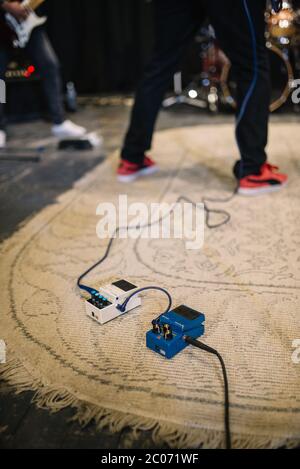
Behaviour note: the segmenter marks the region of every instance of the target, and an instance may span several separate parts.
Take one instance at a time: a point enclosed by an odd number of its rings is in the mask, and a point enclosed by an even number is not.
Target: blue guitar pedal
[[[183,338],[187,335],[195,340],[204,334],[205,326],[204,328],[205,317],[203,313],[200,313],[186,306],[182,305],[171,311],[162,315],[159,319],[152,321],[153,328],[146,335],[146,344],[148,348],[168,359],[171,359],[189,345]]]

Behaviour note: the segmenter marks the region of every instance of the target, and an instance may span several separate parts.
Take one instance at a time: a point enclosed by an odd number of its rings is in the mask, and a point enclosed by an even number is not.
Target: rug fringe
[[[19,361],[15,359],[4,365],[0,365],[0,376],[1,380],[0,387],[1,392],[9,392],[13,389],[16,395],[27,391],[35,392],[32,401],[38,408],[48,409],[52,414],[71,406],[75,412],[71,421],[77,421],[83,428],[94,421],[98,430],[108,429],[111,433],[118,433],[125,429],[131,429],[124,443],[124,449],[130,449],[139,437],[143,431],[151,432],[153,443],[158,447],[165,445],[172,449],[216,449],[224,447],[224,433],[207,429],[192,429],[181,426],[174,430],[174,424],[124,413],[104,408],[80,399],[64,388],[58,387],[54,389],[31,375]],[[262,436],[242,435],[232,434],[232,448],[247,449],[256,448],[273,449],[283,447],[291,449],[300,446],[300,439],[280,438],[276,439]]]

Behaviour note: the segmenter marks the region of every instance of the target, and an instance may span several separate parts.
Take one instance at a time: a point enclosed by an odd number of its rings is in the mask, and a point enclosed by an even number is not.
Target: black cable
[[[89,292],[87,293],[91,293],[94,289],[91,288],[82,284],[81,283],[82,280],[90,273],[96,268],[104,262],[108,257],[112,247],[114,239],[114,237],[111,237],[109,241],[108,245],[104,254],[102,258],[94,264],[88,269],[79,277],[77,281],[77,285],[80,289]],[[118,228],[115,233],[114,236],[118,233],[120,229]]]
[[[225,364],[223,359],[219,352],[203,343],[188,336],[185,336],[185,341],[191,345],[196,347],[209,353],[215,355],[219,359],[222,369],[223,376],[224,382],[224,393],[225,397],[224,402],[225,413],[224,415],[225,423],[226,445],[226,449],[231,449],[231,441],[230,418],[230,412],[229,391],[229,387],[227,373]]]
[[[88,269],[79,277],[77,281],[77,285],[80,289],[91,293],[94,289],[82,284],[81,281],[90,273],[99,266],[107,259],[109,255],[114,241],[119,232],[125,230],[134,230],[147,228],[159,223],[163,220],[173,212],[174,208],[172,208],[170,212],[169,212],[154,223],[150,223],[143,225],[139,225],[135,227],[118,227],[113,234],[109,241],[108,245],[104,254],[102,258],[94,264]],[[230,214],[224,210],[217,210],[208,208],[206,203],[207,201],[214,202],[225,203],[231,201],[236,194],[237,191],[235,190],[228,199],[207,199],[209,198],[202,199],[206,215],[206,224],[207,228],[212,229],[216,229],[228,223],[231,219]],[[225,219],[221,222],[217,224],[210,224],[210,217],[211,213],[224,215]],[[197,204],[191,200],[184,196],[180,196],[177,200],[174,205],[183,201],[190,202],[197,210]]]
[[[128,297],[123,303],[123,304],[117,306],[117,307],[121,312],[125,312],[128,304],[131,299],[136,295],[144,291],[155,290],[163,292],[168,298],[169,302],[168,307],[162,314],[166,314],[167,313],[171,310],[172,306],[172,298],[168,291],[161,287],[153,286],[146,286],[148,287],[144,287],[137,290]]]
[[[206,220],[205,220],[207,228],[212,229],[216,229],[221,227],[229,223],[231,219],[231,215],[227,211],[218,209],[210,209],[207,204],[207,202],[218,203],[226,203],[231,201],[237,193],[238,189],[237,187],[234,192],[226,199],[202,198],[202,201],[206,215]],[[216,224],[210,224],[210,218],[211,214],[224,215],[226,219]],[[185,196],[180,196],[176,202],[185,201],[190,203],[197,208],[197,204],[190,199]]]

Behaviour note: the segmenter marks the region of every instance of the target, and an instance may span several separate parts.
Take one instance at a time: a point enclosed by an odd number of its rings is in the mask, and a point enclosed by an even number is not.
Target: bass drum
[[[270,41],[274,43],[280,47],[284,47],[288,45],[295,34],[297,29],[295,22],[296,18],[296,14],[291,7],[286,7],[278,13],[270,12],[266,12],[267,32],[267,36]]]
[[[272,87],[270,111],[273,112],[280,108],[288,99],[293,88],[294,75],[292,66],[287,55],[268,41],[267,46],[270,56],[271,75]],[[224,65],[221,76],[221,86],[224,97],[227,104],[236,109],[236,89],[237,87],[235,78],[232,69],[231,64],[228,60]]]

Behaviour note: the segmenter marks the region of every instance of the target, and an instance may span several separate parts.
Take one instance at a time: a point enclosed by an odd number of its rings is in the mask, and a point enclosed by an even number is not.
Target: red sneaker
[[[117,172],[118,182],[128,183],[132,182],[138,178],[142,176],[146,176],[154,174],[158,171],[158,167],[154,161],[150,157],[145,156],[144,161],[142,165],[135,164],[126,160],[122,160]]]
[[[260,174],[256,175],[250,175],[245,177],[239,181],[239,186],[238,193],[242,195],[252,196],[278,191],[287,184],[288,176],[284,174],[278,172],[279,168],[268,163],[265,163],[261,168]]]

